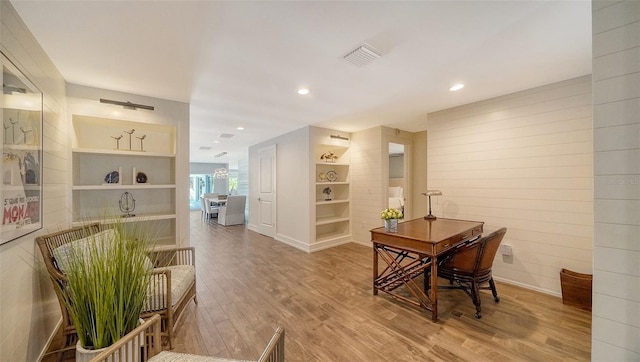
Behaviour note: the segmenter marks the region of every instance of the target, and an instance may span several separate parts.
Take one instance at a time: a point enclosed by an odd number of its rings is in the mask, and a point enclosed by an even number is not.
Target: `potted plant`
[[[401,210],[394,208],[388,208],[380,212],[381,217],[384,221],[385,232],[397,232],[398,219],[404,218]]]
[[[150,238],[134,223],[129,223],[125,226],[122,222],[118,222],[87,238],[71,243],[65,248],[58,248],[56,258],[67,277],[67,283],[60,287],[78,336],[78,343],[76,347],[76,361],[88,361],[99,349],[108,347],[140,324],[140,315],[147,299],[147,290],[153,265],[147,256]]]

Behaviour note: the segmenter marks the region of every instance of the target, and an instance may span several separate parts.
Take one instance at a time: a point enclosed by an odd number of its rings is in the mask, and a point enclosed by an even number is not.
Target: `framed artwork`
[[[0,104],[0,114],[4,123],[0,134],[3,146],[3,157],[0,166],[0,199],[2,203],[2,218],[0,238],[0,244],[6,243],[42,228],[42,205],[43,185],[42,181],[43,109],[43,94],[6,56],[0,51],[2,62],[2,85],[3,91]]]

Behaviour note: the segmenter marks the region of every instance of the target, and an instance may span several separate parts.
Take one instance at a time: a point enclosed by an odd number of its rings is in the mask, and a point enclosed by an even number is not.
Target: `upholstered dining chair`
[[[217,206],[213,206],[213,202],[212,199],[206,198],[204,199],[205,207],[205,213],[206,219],[212,218],[211,217],[215,214],[216,218],[219,212],[219,207]]]
[[[225,226],[234,225],[244,224],[245,220],[245,215],[246,195],[235,195],[233,196],[228,196],[225,205],[220,206],[218,218],[218,223]]]
[[[470,296],[476,308],[475,318],[481,318],[481,303],[479,289],[491,290],[496,303],[500,302],[492,275],[492,264],[500,244],[507,230],[506,228],[502,228],[492,233],[468,244],[464,244],[453,250],[442,259],[438,264],[438,277],[449,280],[451,285],[437,287],[443,289],[462,289],[466,294]],[[488,282],[488,286],[480,287],[480,285]]]
[[[205,198],[203,197],[200,198],[201,204],[201,213],[202,219],[205,219],[205,216],[207,216],[206,202],[207,202]]]

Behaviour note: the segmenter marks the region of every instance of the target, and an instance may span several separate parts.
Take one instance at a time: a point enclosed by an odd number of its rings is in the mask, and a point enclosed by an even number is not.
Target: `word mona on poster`
[[[5,225],[17,223],[21,223],[26,220],[30,220],[33,213],[38,213],[39,196],[19,196],[17,197],[5,198],[4,201],[2,225]]]

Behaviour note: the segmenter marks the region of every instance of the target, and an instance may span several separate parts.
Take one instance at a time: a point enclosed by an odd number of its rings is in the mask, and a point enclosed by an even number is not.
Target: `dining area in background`
[[[226,202],[227,195],[221,195],[217,193],[204,193],[201,199],[201,211],[203,218],[207,220],[213,218],[217,218],[220,206]]]
[[[201,199],[202,217],[207,221],[213,218],[217,219],[217,223],[225,226],[245,224],[245,219],[246,195],[223,195],[215,193],[204,193]]]

